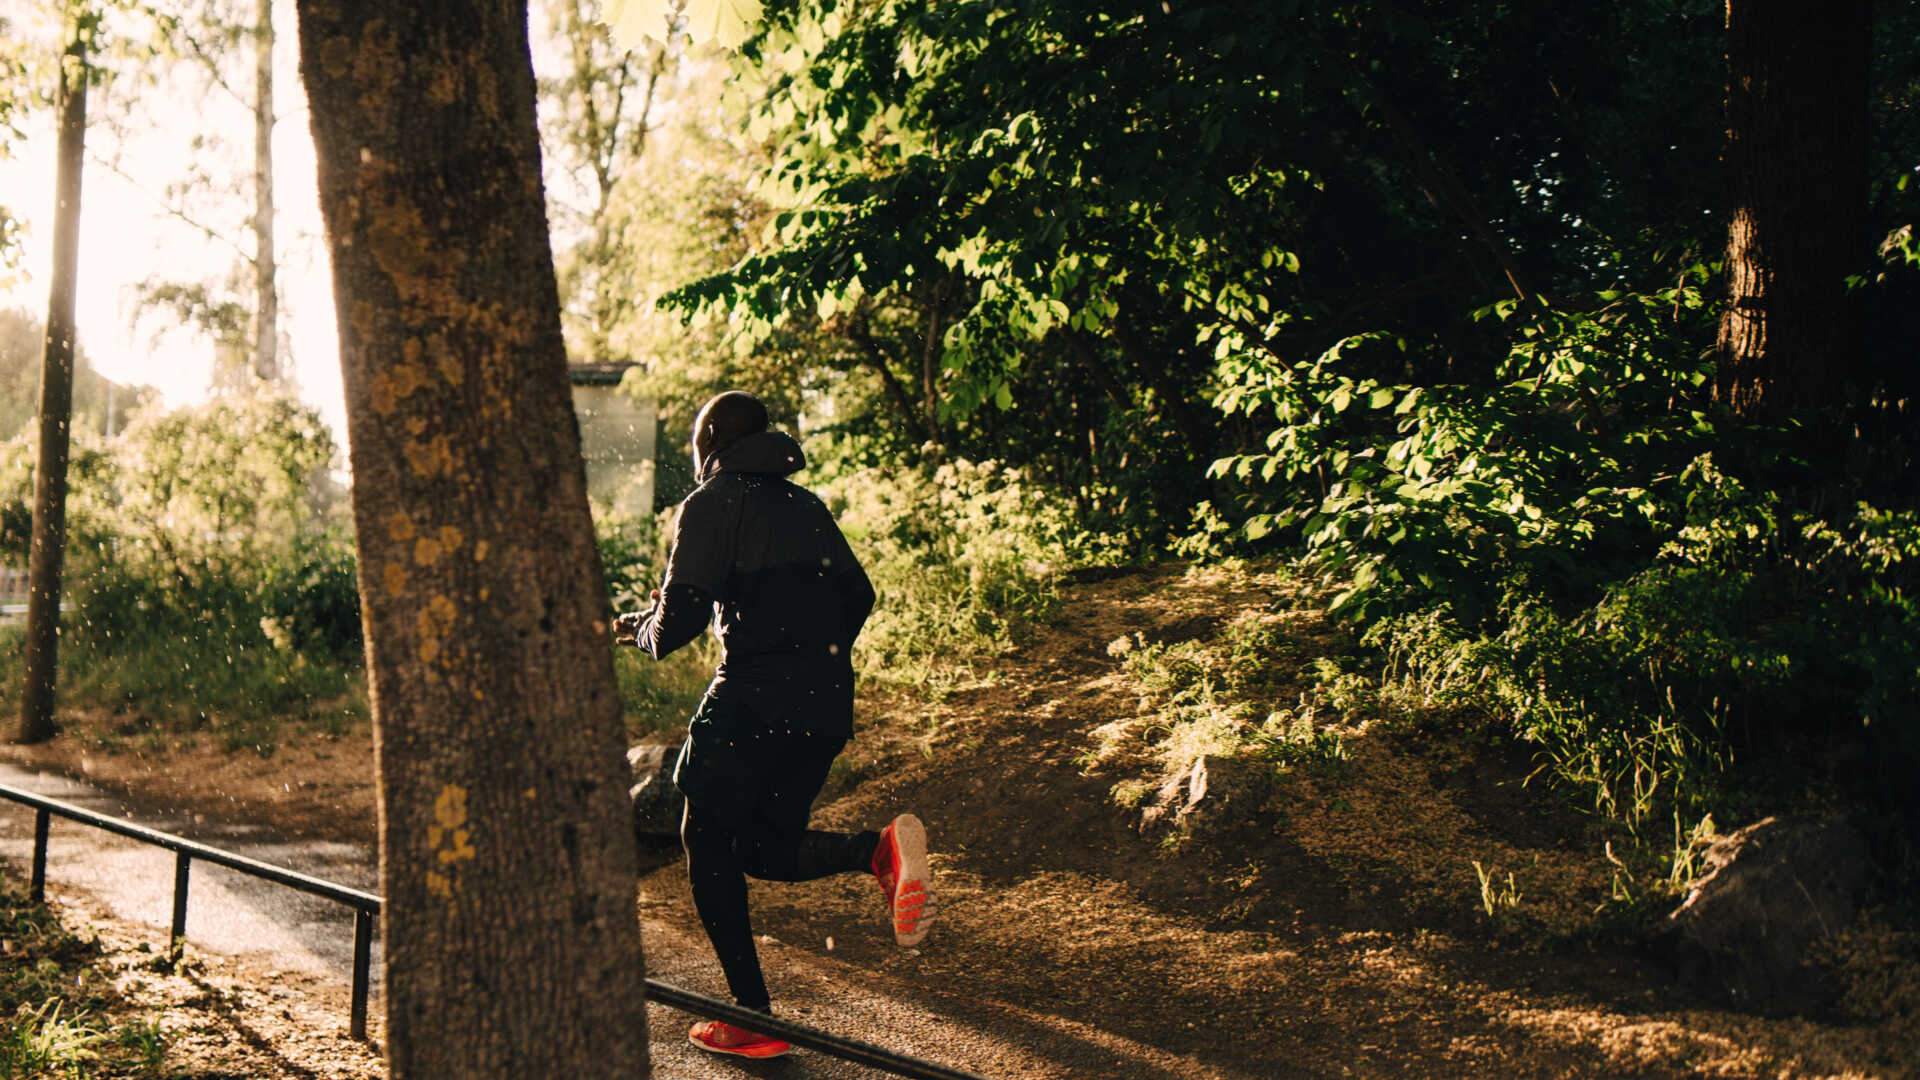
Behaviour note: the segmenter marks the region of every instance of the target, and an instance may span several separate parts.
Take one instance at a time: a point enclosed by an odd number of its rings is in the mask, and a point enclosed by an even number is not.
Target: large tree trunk
[[[1721,326],[1717,394],[1738,416],[1775,421],[1797,413],[1813,414],[1841,402],[1857,367],[1861,341],[1860,315],[1845,286],[1848,274],[1860,272],[1866,248],[1867,148],[1867,71],[1870,52],[1871,4],[1866,0],[1812,4],[1791,0],[1727,0],[1728,139],[1724,161],[1729,195],[1728,263],[1731,295]]]
[[[258,0],[254,33],[255,61],[254,133],[255,151],[254,180],[255,211],[253,221],[255,244],[254,368],[257,378],[271,385],[281,382],[281,368],[278,352],[277,271],[274,229],[275,210],[273,172],[272,135],[275,124],[273,84],[273,50],[275,37],[272,20],[273,0]]]
[[[58,94],[59,132],[57,154],[53,265],[43,355],[39,421],[39,440],[29,565],[28,619],[23,661],[23,696],[18,741],[39,742],[53,737],[58,651],[58,634],[66,528],[65,512],[74,362],[78,232],[81,203],[89,64],[85,41],[76,24],[64,55]]]
[[[545,218],[525,4],[508,0],[299,0],[301,64],[310,102],[340,331],[380,792],[390,1070],[394,1078],[637,1077],[648,1070],[633,844],[621,720],[612,671],[608,598],[594,543],[576,422],[572,411]]]

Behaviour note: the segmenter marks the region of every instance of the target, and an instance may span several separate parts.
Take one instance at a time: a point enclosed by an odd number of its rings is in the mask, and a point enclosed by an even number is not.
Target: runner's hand
[[[653,614],[659,603],[659,592],[656,588],[650,592],[651,607],[646,612],[630,612],[615,617],[614,624],[614,636],[615,644],[638,645],[638,636],[645,623]]]

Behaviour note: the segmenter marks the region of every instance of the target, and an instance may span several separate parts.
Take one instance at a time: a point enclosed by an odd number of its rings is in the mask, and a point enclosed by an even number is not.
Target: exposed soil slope
[[[1170,1076],[1905,1076],[1920,1057],[1911,1005],[1876,1023],[1754,1017],[1708,1008],[1679,994],[1626,950],[1577,933],[1606,894],[1610,869],[1580,820],[1522,782],[1529,766],[1482,739],[1344,724],[1339,762],[1301,765],[1275,780],[1217,789],[1182,823],[1142,827],[1142,808],[1115,801],[1115,786],[1150,793],[1163,780],[1155,699],[1128,674],[1115,642],[1168,643],[1205,638],[1236,622],[1265,622],[1298,648],[1276,648],[1263,689],[1280,709],[1309,684],[1299,672],[1341,640],[1280,574],[1164,567],[1068,587],[1060,620],[936,696],[863,698],[862,730],[816,811],[826,825],[859,828],[912,808],[930,824],[943,918],[927,947],[902,953],[878,930],[878,896],[869,879],[755,887],[756,932],[767,935],[776,1005],[802,981],[899,996],[971,1023],[1114,1048],[1078,1064],[1025,1064],[1031,1075],[1138,1075],[1141,1061]],[[51,747],[7,751],[13,759],[69,769],[155,797],[343,839],[371,840],[373,804],[364,738],[292,740],[267,759],[188,746],[99,753],[80,719]],[[643,878],[643,916],[699,940],[678,862]],[[1517,901],[1488,918],[1475,862]],[[695,989],[718,990],[717,970]]]

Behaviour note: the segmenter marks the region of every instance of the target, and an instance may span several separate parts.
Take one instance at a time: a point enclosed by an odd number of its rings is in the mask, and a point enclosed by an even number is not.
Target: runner
[[[933,917],[924,827],[914,814],[901,814],[879,832],[839,833],[808,829],[809,812],[833,761],[851,735],[853,681],[850,650],[876,599],[871,584],[822,501],[786,478],[805,466],[804,454],[794,438],[769,428],[766,406],[751,394],[731,390],[708,401],[695,420],[691,449],[697,487],[680,506],[664,580],[649,610],[616,619],[616,641],[637,645],[658,660],[694,639],[712,621],[723,652],[715,677],[692,717],[674,780],[687,798],[682,834],[694,902],[738,1005],[771,1014],[770,998],[754,948],[745,878],[802,882],[843,872],[870,872],[879,879],[899,945],[915,946],[926,937]],[[707,1051],[763,1059],[789,1053],[790,1044],[718,1020],[694,1024],[689,1039]]]

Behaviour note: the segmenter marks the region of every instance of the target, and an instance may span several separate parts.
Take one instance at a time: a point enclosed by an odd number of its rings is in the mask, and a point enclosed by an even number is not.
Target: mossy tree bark
[[[389,1067],[394,1078],[631,1077],[648,1072],[633,844],[611,655],[608,600],[591,530],[578,432],[571,406],[545,216],[524,1],[299,0],[299,34],[334,281],[353,468],[353,496],[379,773]]]
[[[88,41],[98,18],[75,9],[69,19],[69,41],[62,59],[57,99],[59,122],[53,262],[44,342],[38,425],[38,449],[29,560],[27,629],[23,645],[23,695],[18,741],[32,743],[54,737],[60,607],[66,535],[66,506],[76,328],[75,312],[78,277],[78,231],[81,206],[88,81],[90,77]]]
[[[1727,7],[1727,143],[1724,160],[1729,199],[1728,265],[1731,293],[1721,326],[1717,396],[1739,416],[1764,422],[1817,413],[1842,402],[1859,360],[1862,328],[1858,305],[1848,296],[1847,275],[1862,272],[1867,245],[1867,78],[1872,22],[1869,0],[1811,4],[1791,0],[1729,0]]]

